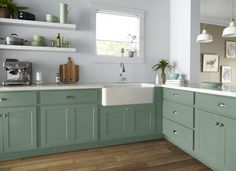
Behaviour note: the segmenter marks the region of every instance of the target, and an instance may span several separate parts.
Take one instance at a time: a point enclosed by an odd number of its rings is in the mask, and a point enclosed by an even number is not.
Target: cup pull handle
[[[223,102],[219,102],[218,105],[218,107],[226,107],[226,106]]]

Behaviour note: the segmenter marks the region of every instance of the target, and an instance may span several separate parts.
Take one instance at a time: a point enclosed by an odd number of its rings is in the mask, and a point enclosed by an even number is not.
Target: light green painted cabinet
[[[89,142],[97,140],[97,105],[87,104],[89,105],[84,104],[80,105],[58,106],[50,106],[41,108],[41,141],[42,147],[48,147],[61,146],[70,144],[75,143],[82,143]]]
[[[23,107],[21,108],[5,108],[0,110],[1,119],[0,120],[0,129],[1,127],[0,134],[1,139],[0,146],[0,151],[3,152],[14,152],[27,150],[36,149],[37,145],[37,133],[36,112],[36,107]]]
[[[73,122],[73,113],[71,109],[67,106],[50,106],[46,107],[42,107],[41,110],[41,143],[42,147],[46,147],[59,146],[69,144],[73,142],[74,136],[72,130],[73,132],[73,127],[75,126]]]
[[[73,110],[75,117],[75,140],[79,143],[83,143],[95,141],[97,140],[97,105],[89,104],[83,104],[85,105],[80,105],[74,106],[72,110]]]
[[[217,169],[222,168],[223,165],[224,167],[224,158],[225,138],[225,123],[226,125],[224,118],[221,117],[211,113],[205,112],[198,110],[196,110],[196,136],[195,141],[196,147],[196,151],[200,158],[211,166]]]
[[[103,107],[101,111],[101,138],[104,139],[116,139],[129,137],[141,135],[146,135],[151,134],[155,132],[155,117],[154,112],[155,112],[153,104],[147,104],[145,105],[139,105],[121,106]]]
[[[235,134],[236,128],[236,120],[230,119],[226,119],[226,128],[225,126],[226,132],[226,136],[225,153],[225,166],[227,171],[235,171],[236,169],[236,164],[235,160],[236,152],[236,132]]]

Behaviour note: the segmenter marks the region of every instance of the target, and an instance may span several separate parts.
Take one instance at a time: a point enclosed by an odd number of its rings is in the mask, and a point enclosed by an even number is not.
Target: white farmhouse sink
[[[154,101],[154,84],[138,83],[119,83],[115,84],[110,84],[104,85],[104,87],[102,89],[102,105],[105,106],[121,105],[138,104],[142,104],[153,103]]]

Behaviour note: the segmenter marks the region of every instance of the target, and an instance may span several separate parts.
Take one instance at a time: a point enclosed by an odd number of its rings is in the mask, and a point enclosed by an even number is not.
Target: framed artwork
[[[236,42],[232,41],[226,41],[225,52],[226,59],[227,58],[236,58]]]
[[[232,70],[231,66],[221,66],[221,82],[224,83],[230,83],[231,82],[232,74]]]
[[[219,70],[219,55],[215,54],[203,54],[202,65],[202,71],[205,72],[218,72]]]

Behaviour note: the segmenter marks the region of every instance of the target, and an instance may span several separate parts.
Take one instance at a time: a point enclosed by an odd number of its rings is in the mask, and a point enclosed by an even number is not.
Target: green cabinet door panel
[[[163,119],[163,134],[172,141],[172,142],[181,147],[189,152],[192,152],[193,148],[193,130],[176,123],[168,119],[164,118]]]
[[[34,107],[27,107],[25,108],[15,108],[1,109],[1,113],[5,114],[6,117],[2,117],[3,122],[4,138],[4,152],[10,152],[21,151],[25,150],[36,149],[37,143],[37,135],[36,112],[36,108]]]
[[[3,120],[1,114],[0,115],[0,153],[4,152],[3,151]]]
[[[163,98],[166,100],[172,101],[177,103],[186,105],[190,105],[190,106],[194,104],[194,93],[189,91],[185,91],[179,90],[174,89],[164,88],[163,93]]]
[[[17,106],[25,106],[36,105],[37,103],[37,92],[2,92],[0,93],[0,97],[2,100],[0,102],[0,107]]]
[[[75,134],[76,134],[75,138],[77,142],[82,143],[96,141],[97,139],[97,105],[90,104],[86,105],[88,104],[84,105],[78,105],[73,107],[73,109],[75,116]]]
[[[41,110],[41,143],[42,147],[48,147],[59,146],[68,144],[72,143],[73,139],[74,139],[73,134],[74,136],[73,127],[75,126],[74,123],[73,114],[70,108],[65,106],[51,106],[49,107],[42,107]]]
[[[227,169],[227,171],[235,171],[236,169],[236,137],[236,120],[231,119],[227,119],[226,122],[226,127],[225,125],[226,131],[226,145],[225,143],[226,148],[225,157],[226,157],[225,161],[225,165]]]
[[[101,111],[101,133],[102,139],[112,139],[129,137],[141,135],[146,135],[151,134],[155,132],[155,108],[154,104],[147,104],[143,105],[139,105],[119,106],[107,107],[103,107]]]
[[[193,128],[193,120],[194,122],[193,113],[194,115],[193,111],[194,111],[193,107],[190,107],[183,105],[175,103],[174,103],[164,100],[163,103],[163,116],[164,116],[169,119],[179,123],[190,128]]]
[[[207,112],[199,111],[201,110],[196,110],[196,143],[195,141],[196,147],[196,151],[197,153],[203,161],[216,168],[216,169],[221,168],[224,164],[225,133],[225,129],[224,128],[225,122],[224,118],[218,116]]]

